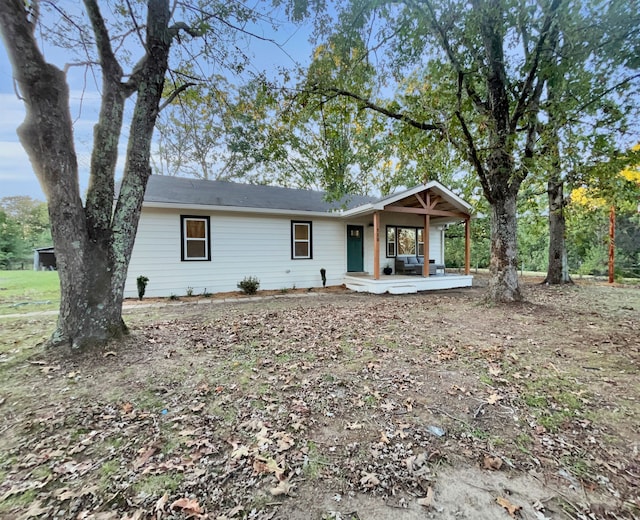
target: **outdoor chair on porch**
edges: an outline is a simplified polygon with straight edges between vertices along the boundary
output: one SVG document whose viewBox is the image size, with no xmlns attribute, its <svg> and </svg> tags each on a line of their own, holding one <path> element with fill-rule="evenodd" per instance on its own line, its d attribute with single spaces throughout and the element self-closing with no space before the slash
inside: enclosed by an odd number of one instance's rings
<svg viewBox="0 0 640 520">
<path fill-rule="evenodd" d="M 395 274 L 407 274 L 422 275 L 423 273 L 424 257 L 408 256 L 401 256 L 395 258 Z M 444 274 L 444 265 L 436 265 L 434 259 L 429 259 L 429 275 L 432 276 L 439 274 Z"/>
</svg>

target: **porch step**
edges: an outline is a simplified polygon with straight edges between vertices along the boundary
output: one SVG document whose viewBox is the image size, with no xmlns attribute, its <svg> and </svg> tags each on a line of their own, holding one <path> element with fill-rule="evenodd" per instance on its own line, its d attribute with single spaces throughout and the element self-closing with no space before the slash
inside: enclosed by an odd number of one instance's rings
<svg viewBox="0 0 640 520">
<path fill-rule="evenodd" d="M 405 294 L 418 293 L 416 285 L 395 285 L 388 288 L 388 292 L 395 295 L 400 294 Z"/>
<path fill-rule="evenodd" d="M 351 290 L 355 292 L 368 292 L 368 289 L 366 285 L 360 283 L 354 282 L 347 282 L 346 285 L 347 289 Z"/>
</svg>

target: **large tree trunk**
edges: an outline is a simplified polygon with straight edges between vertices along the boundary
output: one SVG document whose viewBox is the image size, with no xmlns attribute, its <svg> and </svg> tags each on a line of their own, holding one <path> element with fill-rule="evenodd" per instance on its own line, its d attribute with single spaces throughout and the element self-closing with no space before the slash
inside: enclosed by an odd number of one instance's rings
<svg viewBox="0 0 640 520">
<path fill-rule="evenodd" d="M 564 210 L 565 205 L 564 192 L 564 182 L 554 173 L 548 182 L 549 224 L 549 243 L 548 266 L 547 274 L 543 283 L 556 285 L 554 284 L 573 283 L 568 272 L 566 242 L 566 222 Z"/>
<path fill-rule="evenodd" d="M 0 29 L 13 66 L 14 75 L 25 104 L 26 118 L 18 130 L 19 137 L 28 154 L 47 199 L 61 287 L 61 301 L 57 327 L 50 340 L 50 345 L 68 345 L 75 348 L 101 344 L 110 339 L 119 337 L 127 331 L 121 315 L 124 285 L 148 177 L 151 140 L 160 102 L 172 38 L 168 25 L 170 14 L 168 0 L 148 0 L 146 54 L 127 83 L 121 83 L 122 71 L 112 52 L 106 29 L 96 0 L 84 0 L 93 27 L 103 78 L 102 104 L 99 120 L 94 130 L 94 148 L 92 154 L 90 182 L 85 209 L 79 192 L 78 169 L 73 140 L 73 125 L 69 108 L 69 93 L 64 72 L 44 60 L 34 36 L 32 13 L 22 0 L 0 1 Z M 117 146 L 121 130 L 124 100 L 136 91 L 137 97 L 130 133 L 124 176 L 115 211 L 113 206 L 115 167 L 118 153 Z"/>
<path fill-rule="evenodd" d="M 517 267 L 517 236 L 516 201 L 518 196 L 514 193 L 510 193 L 491 202 L 491 253 L 490 270 L 491 276 L 489 284 L 488 299 L 497 302 L 509 302 L 523 300 L 519 285 Z"/>
</svg>

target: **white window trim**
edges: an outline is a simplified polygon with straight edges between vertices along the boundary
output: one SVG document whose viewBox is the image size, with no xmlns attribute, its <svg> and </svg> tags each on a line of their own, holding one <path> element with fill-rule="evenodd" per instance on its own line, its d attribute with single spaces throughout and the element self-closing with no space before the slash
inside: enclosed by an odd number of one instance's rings
<svg viewBox="0 0 640 520">
<path fill-rule="evenodd" d="M 296 260 L 301 259 L 313 259 L 312 250 L 312 222 L 308 221 L 291 221 L 291 258 Z M 308 230 L 308 239 L 303 239 L 305 240 L 295 238 L 296 233 L 295 232 L 297 226 L 306 226 Z M 303 256 L 296 256 L 296 243 L 306 243 L 308 250 L 308 254 Z"/>
<path fill-rule="evenodd" d="M 181 215 L 182 230 L 181 235 L 182 240 L 181 255 L 181 261 L 211 261 L 210 232 L 210 219 L 206 216 L 195 216 Z M 205 238 L 191 238 L 187 237 L 187 224 L 192 221 L 201 221 L 205 223 Z M 188 250 L 187 246 L 189 242 L 204 242 L 205 246 L 205 256 L 199 257 L 190 257 L 187 252 Z"/>
</svg>

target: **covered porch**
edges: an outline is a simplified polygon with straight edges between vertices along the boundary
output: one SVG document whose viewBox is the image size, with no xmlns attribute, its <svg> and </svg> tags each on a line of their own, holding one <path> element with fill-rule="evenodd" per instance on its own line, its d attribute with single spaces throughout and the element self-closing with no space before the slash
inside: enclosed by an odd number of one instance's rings
<svg viewBox="0 0 640 520">
<path fill-rule="evenodd" d="M 381 199 L 373 203 L 345 212 L 344 217 L 365 217 L 369 219 L 370 239 L 368 245 L 371 262 L 367 262 L 367 272 L 346 272 L 344 282 L 350 290 L 380 294 L 387 292 L 395 294 L 471 286 L 473 278 L 470 274 L 470 232 L 471 206 L 438 182 L 432 181 L 424 185 Z M 447 273 L 444 267 L 444 231 L 448 224 L 463 222 L 465 227 L 464 266 L 462 273 Z"/>
<path fill-rule="evenodd" d="M 387 275 L 376 279 L 373 275 L 367 274 L 354 274 L 348 273 L 344 279 L 344 283 L 347 288 L 356 292 L 365 292 L 375 294 L 382 294 L 386 293 L 395 294 L 408 294 L 423 291 L 447 289 L 472 286 L 473 275 L 457 274 L 444 274 L 428 276 L 402 275 Z"/>
</svg>

